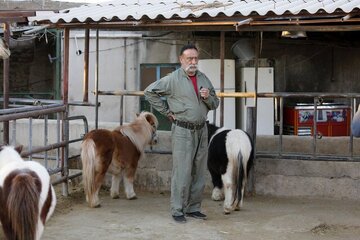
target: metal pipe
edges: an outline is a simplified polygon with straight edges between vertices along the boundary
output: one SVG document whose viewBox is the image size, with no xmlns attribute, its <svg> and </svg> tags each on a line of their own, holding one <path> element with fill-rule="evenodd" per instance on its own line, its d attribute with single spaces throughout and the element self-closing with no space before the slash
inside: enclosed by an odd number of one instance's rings
<svg viewBox="0 0 360 240">
<path fill-rule="evenodd" d="M 257 113 L 258 99 L 257 95 L 258 91 L 258 79 L 259 61 L 259 57 L 260 51 L 259 53 L 260 47 L 260 33 L 258 33 L 256 34 L 255 45 L 255 84 L 254 89 L 255 93 L 254 106 L 255 107 L 254 116 L 255 125 L 254 130 L 254 136 L 255 136 L 253 140 L 254 148 L 254 159 L 256 159 L 256 148 L 257 130 Z"/>
<path fill-rule="evenodd" d="M 68 121 L 75 120 L 83 120 L 84 124 L 84 132 L 87 133 L 89 129 L 88 127 L 88 123 L 87 118 L 83 115 L 79 115 L 75 116 L 71 116 L 67 118 Z"/>
<path fill-rule="evenodd" d="M 61 32 L 60 30 L 56 30 L 56 52 L 55 71 L 55 84 L 54 88 L 55 92 L 55 99 L 61 99 Z"/>
<path fill-rule="evenodd" d="M 95 71 L 95 109 L 95 129 L 98 129 L 98 108 L 99 98 L 98 100 L 99 95 L 98 90 L 99 92 L 99 29 L 96 29 L 96 54 Z"/>
<path fill-rule="evenodd" d="M 69 46 L 70 30 L 67 28 L 65 28 L 64 31 L 64 50 L 63 69 L 63 103 L 66 105 L 68 102 L 68 98 L 69 72 Z"/>
<path fill-rule="evenodd" d="M 32 142 L 33 144 L 32 137 L 32 129 L 33 131 L 32 125 L 33 127 L 32 122 L 32 117 L 30 117 L 29 120 L 29 139 L 28 143 L 29 141 L 28 151 L 31 152 L 32 150 Z M 30 161 L 31 159 L 32 161 L 32 155 L 28 155 Z"/>
<path fill-rule="evenodd" d="M 250 24 L 253 20 L 253 18 L 249 18 L 238 22 L 235 24 L 237 30 L 238 25 L 239 26 L 246 25 Z"/>
<path fill-rule="evenodd" d="M 353 157 L 353 135 L 350 127 L 350 137 L 349 152 L 351 157 Z M 354 116 L 355 112 L 354 110 L 356 105 L 355 100 L 356 102 L 355 98 L 351 98 L 351 108 L 352 110 L 350 114 L 350 119 L 352 120 Z"/>
<path fill-rule="evenodd" d="M 286 92 L 281 92 L 267 93 L 263 92 L 261 93 L 256 93 L 257 97 L 263 98 L 284 97 L 314 97 L 318 96 L 324 98 L 343 98 L 356 97 L 360 97 L 360 93 L 329 93 L 311 92 L 313 93 L 305 92 L 298 92 L 294 93 Z M 144 95 L 143 91 L 118 90 L 116 91 L 98 91 L 99 96 L 100 95 L 114 95 L 119 96 L 123 95 L 136 96 L 142 96 Z M 255 98 L 255 92 L 218 92 L 216 93 L 218 97 L 238 97 Z"/>
<path fill-rule="evenodd" d="M 16 144 L 16 120 L 13 120 L 12 123 L 12 136 L 10 145 L 15 146 Z"/>
<path fill-rule="evenodd" d="M 48 144 L 48 115 L 45 115 L 44 118 L 44 146 L 47 146 Z M 48 168 L 48 151 L 45 151 L 44 158 L 45 169 L 46 168 Z"/>
<path fill-rule="evenodd" d="M 55 115 L 57 115 L 56 124 L 56 139 L 58 143 L 60 142 L 61 138 L 61 120 L 60 122 L 61 117 L 61 113 L 59 112 Z M 60 154 L 61 152 L 59 148 L 57 148 L 56 155 L 56 166 L 59 166 L 60 160 Z"/>
<path fill-rule="evenodd" d="M 85 29 L 85 38 L 84 57 L 84 70 L 83 89 L 83 102 L 88 102 L 88 92 L 89 86 L 88 88 L 89 82 L 89 45 L 90 31 L 89 29 Z"/>
<path fill-rule="evenodd" d="M 315 158 L 317 153 L 316 149 L 317 143 L 316 145 L 318 135 L 317 128 L 317 117 L 318 119 L 317 105 L 319 101 L 319 98 L 315 97 L 313 100 L 314 104 L 313 126 L 313 154 Z"/>
<path fill-rule="evenodd" d="M 0 122 L 1 122 L 18 119 L 22 118 L 35 117 L 42 115 L 64 111 L 66 110 L 66 107 L 64 106 L 60 106 L 52 108 L 28 112 L 18 113 L 3 115 L 0 116 Z"/>
<path fill-rule="evenodd" d="M 145 92 L 141 91 L 137 91 L 123 90 L 119 90 L 117 91 L 98 91 L 98 94 L 101 95 L 119 96 L 123 95 L 136 96 L 143 96 Z M 218 92 L 215 94 L 219 97 L 240 97 L 255 98 L 255 92 Z"/>
<path fill-rule="evenodd" d="M 57 179 L 58 180 L 52 181 L 53 186 L 54 185 L 55 185 L 66 182 L 70 179 L 72 179 L 78 177 L 82 175 L 82 172 L 77 173 L 72 175 L 70 175 L 66 177 L 62 177 Z"/>
<path fill-rule="evenodd" d="M 69 174 L 68 164 L 69 148 L 69 121 L 66 120 L 68 116 L 67 113 L 66 111 L 63 116 L 64 118 L 62 122 L 63 122 L 64 129 L 63 134 L 63 141 L 67 142 L 64 148 L 62 148 L 63 152 L 63 167 L 62 176 L 65 176 L 63 177 L 68 178 Z M 63 196 L 68 196 L 68 183 L 67 181 L 63 183 L 62 192 Z"/>
<path fill-rule="evenodd" d="M 347 14 L 347 15 L 341 18 L 341 22 L 347 21 L 355 15 L 352 14 Z"/>
<path fill-rule="evenodd" d="M 15 108 L 0 110 L 0 115 L 11 114 L 25 112 L 37 111 L 39 110 L 50 109 L 56 107 L 63 106 L 63 104 L 51 104 L 53 105 L 37 106 L 26 106 Z"/>
<path fill-rule="evenodd" d="M 21 152 L 21 155 L 22 157 L 26 157 L 30 156 L 35 153 L 38 153 L 51 150 L 62 147 L 66 146 L 67 142 L 66 141 L 62 141 L 57 143 L 47 145 L 47 146 L 38 147 L 36 148 L 32 148 L 31 143 L 30 141 L 29 145 L 29 149 L 30 150 Z"/>
<path fill-rule="evenodd" d="M 9 102 L 26 103 L 34 104 L 36 103 L 47 104 L 62 104 L 62 101 L 60 100 L 41 99 L 40 98 L 34 99 L 19 98 L 15 98 L 11 97 L 13 98 L 9 98 Z M 4 98 L 2 97 L 0 97 L 0 101 L 4 101 Z"/>
<path fill-rule="evenodd" d="M 282 156 L 283 146 L 283 121 L 284 113 L 283 115 L 284 103 L 284 99 L 281 97 L 279 101 L 280 101 L 280 116 L 279 133 L 279 156 Z"/>
<path fill-rule="evenodd" d="M 220 68 L 220 91 L 223 92 L 224 92 L 224 65 L 225 47 L 225 32 L 223 31 L 221 31 L 220 38 L 220 63 L 221 61 Z M 220 127 L 223 127 L 224 125 L 224 100 L 222 97 L 220 100 Z"/>
<path fill-rule="evenodd" d="M 119 120 L 121 126 L 123 123 L 124 101 L 124 97 L 123 94 L 120 98 L 120 112 L 119 116 L 120 118 Z M 126 75 L 127 64 L 126 57 L 124 57 L 123 63 L 123 67 L 124 77 L 123 75 L 124 82 L 124 86 L 123 84 L 124 89 L 127 89 L 127 83 L 126 85 L 127 80 Z M 126 47 L 127 43 L 127 39 L 125 37 L 124 40 L 124 51 L 123 56 L 126 56 L 127 49 Z"/>
</svg>

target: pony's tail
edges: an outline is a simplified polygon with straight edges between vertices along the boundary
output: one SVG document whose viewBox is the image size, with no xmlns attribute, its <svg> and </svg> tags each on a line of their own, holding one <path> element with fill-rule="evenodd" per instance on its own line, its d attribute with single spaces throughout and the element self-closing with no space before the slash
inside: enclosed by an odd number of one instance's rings
<svg viewBox="0 0 360 240">
<path fill-rule="evenodd" d="M 239 151 L 237 158 L 237 168 L 234 168 L 238 171 L 236 174 L 237 178 L 235 179 L 236 187 L 235 193 L 234 196 L 234 203 L 236 200 L 236 206 L 240 201 L 240 205 L 242 205 L 243 198 L 242 200 L 243 192 L 243 186 L 245 183 L 244 178 L 245 180 L 244 171 L 243 160 L 243 156 L 241 151 Z"/>
<path fill-rule="evenodd" d="M 94 199 L 92 199 L 96 190 L 95 187 L 95 163 L 96 153 L 95 151 L 96 147 L 94 141 L 91 139 L 86 139 L 82 144 L 81 156 L 82 164 L 82 173 L 84 189 L 87 199 L 87 200 L 90 204 L 92 203 Z"/>
<path fill-rule="evenodd" d="M 40 192 L 39 187 L 41 188 L 40 183 L 37 183 L 38 178 L 34 177 L 27 173 L 18 173 L 12 180 L 10 185 L 4 186 L 3 193 L 8 192 L 6 203 L 7 214 L 9 219 L 9 223 L 17 240 L 36 240 L 36 233 L 39 215 L 39 204 Z"/>
</svg>

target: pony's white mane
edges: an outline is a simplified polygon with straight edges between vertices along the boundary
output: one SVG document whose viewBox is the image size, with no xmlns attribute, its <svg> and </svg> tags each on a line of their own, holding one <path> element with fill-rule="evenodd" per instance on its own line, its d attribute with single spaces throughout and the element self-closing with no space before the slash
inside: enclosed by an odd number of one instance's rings
<svg viewBox="0 0 360 240">
<path fill-rule="evenodd" d="M 3 146 L 0 152 L 0 169 L 6 165 L 8 163 L 10 163 L 16 161 L 23 161 L 23 160 L 19 154 L 14 148 L 15 147 L 9 146 Z"/>
<path fill-rule="evenodd" d="M 210 139 L 209 144 L 209 146 L 215 136 L 221 132 L 226 130 L 230 130 L 231 129 L 224 127 L 220 127 L 222 128 L 217 129 Z"/>
<path fill-rule="evenodd" d="M 146 117 L 150 116 L 153 118 L 156 125 L 157 127 L 157 121 L 155 117 L 151 113 L 147 112 L 142 112 L 133 122 L 126 124 L 125 124 L 119 128 L 119 131 L 125 136 L 127 136 L 136 147 L 139 151 L 142 154 L 147 143 L 151 140 L 152 136 L 152 127 L 148 121 L 147 121 Z"/>
</svg>

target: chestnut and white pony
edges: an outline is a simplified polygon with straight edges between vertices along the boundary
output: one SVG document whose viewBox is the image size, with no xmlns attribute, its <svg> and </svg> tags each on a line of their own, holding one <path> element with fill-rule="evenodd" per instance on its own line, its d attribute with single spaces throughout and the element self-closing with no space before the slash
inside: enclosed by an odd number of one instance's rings
<svg viewBox="0 0 360 240">
<path fill-rule="evenodd" d="M 138 163 L 142 158 L 144 154 L 144 150 L 147 144 L 155 144 L 157 141 L 156 131 L 158 126 L 158 121 L 154 114 L 147 112 L 141 112 L 133 122 L 120 126 L 112 131 L 104 129 L 93 130 L 86 134 L 82 143 L 82 151 L 81 151 L 83 182 L 86 199 L 90 207 L 99 207 L 100 205 L 98 194 L 106 173 L 107 172 L 112 173 L 111 198 L 119 198 L 120 181 L 123 179 L 125 193 L 127 199 L 136 199 L 136 195 L 134 191 L 133 184 Z"/>
<path fill-rule="evenodd" d="M 253 144 L 248 134 L 240 129 L 232 129 L 220 128 L 212 124 L 207 123 L 209 143 L 208 148 L 208 167 L 214 187 L 212 193 L 212 199 L 216 201 L 224 200 L 224 213 L 228 214 L 233 210 L 239 211 L 242 206 L 245 187 L 249 171 L 253 164 Z"/>
<path fill-rule="evenodd" d="M 45 167 L 38 163 L 33 161 L 24 161 L 19 154 L 22 148 L 22 146 L 15 150 L 13 146 L 0 146 L 0 218 L 6 239 L 9 240 L 37 240 L 41 238 L 44 228 L 46 222 L 54 212 L 56 201 L 56 197 L 55 192 L 51 184 L 49 174 Z"/>
</svg>

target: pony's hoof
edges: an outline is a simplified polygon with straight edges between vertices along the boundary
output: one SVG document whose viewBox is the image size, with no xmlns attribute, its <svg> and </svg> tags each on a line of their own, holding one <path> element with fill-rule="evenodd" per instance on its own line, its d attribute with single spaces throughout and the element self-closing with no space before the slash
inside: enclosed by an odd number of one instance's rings
<svg viewBox="0 0 360 240">
<path fill-rule="evenodd" d="M 114 195 L 116 194 L 112 195 L 111 194 L 112 199 L 119 199 L 120 198 L 119 194 Z"/>
<path fill-rule="evenodd" d="M 215 201 L 221 201 L 224 199 L 220 197 L 212 197 L 212 200 Z"/>
<path fill-rule="evenodd" d="M 234 211 L 240 211 L 240 207 L 236 207 L 235 206 Z"/>
<path fill-rule="evenodd" d="M 212 196 L 211 197 L 213 201 L 220 201 L 224 200 L 224 195 L 221 189 L 217 188 L 214 188 L 212 192 Z"/>
<path fill-rule="evenodd" d="M 101 204 L 99 202 L 98 204 L 92 205 L 89 206 L 92 208 L 100 208 L 101 206 Z"/>
<path fill-rule="evenodd" d="M 136 200 L 137 198 L 136 194 L 135 196 L 128 198 L 128 200 Z"/>
<path fill-rule="evenodd" d="M 225 207 L 222 209 L 224 210 L 224 214 L 227 215 L 231 213 L 232 209 L 233 208 Z"/>
</svg>

